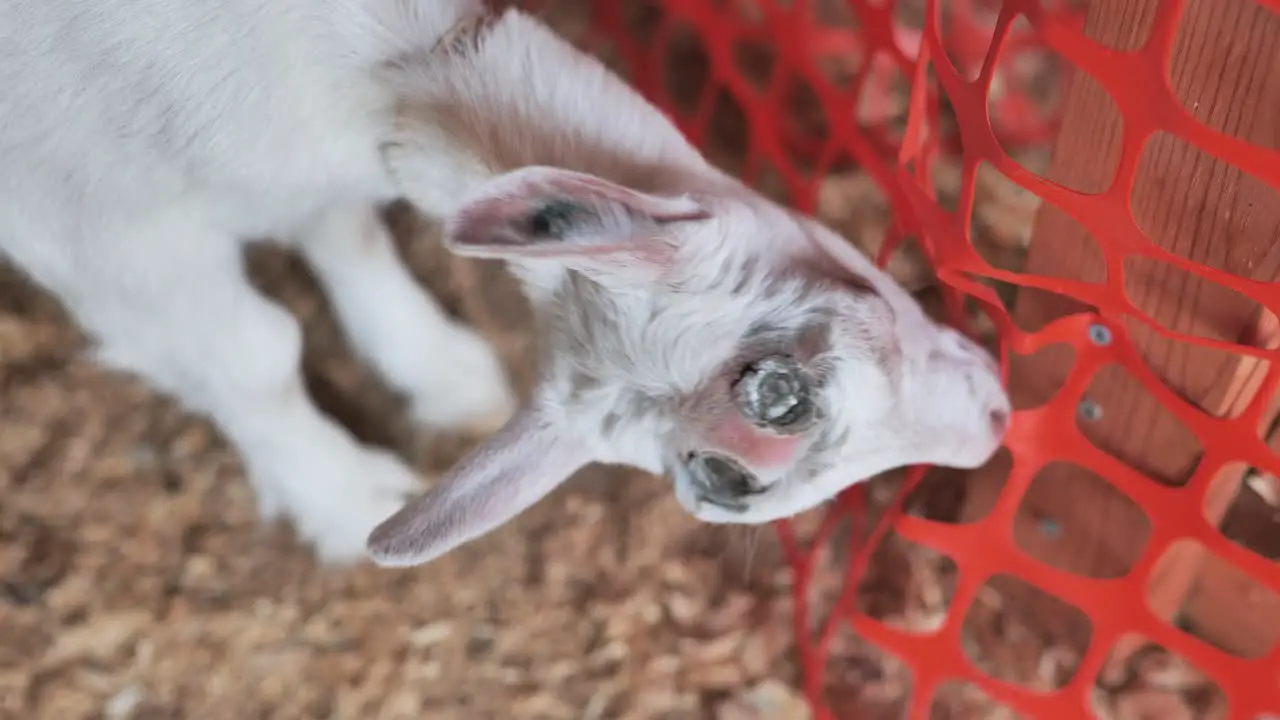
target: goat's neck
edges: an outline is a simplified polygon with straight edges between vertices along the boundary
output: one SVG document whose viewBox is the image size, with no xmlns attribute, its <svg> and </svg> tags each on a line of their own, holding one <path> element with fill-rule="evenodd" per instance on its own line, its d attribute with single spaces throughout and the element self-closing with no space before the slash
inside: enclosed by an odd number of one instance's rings
<svg viewBox="0 0 1280 720">
<path fill-rule="evenodd" d="M 681 192 L 716 175 L 667 118 L 595 59 L 580 52 L 538 22 L 520 12 L 510 11 L 481 20 L 477 28 L 458 27 L 417 62 L 403 65 L 405 87 L 400 90 L 397 139 L 414 158 L 407 159 L 408 177 L 401 176 L 412 199 L 430 213 L 449 214 L 475 185 L 501 173 L 533 165 L 551 166 L 589 173 L 642 190 Z"/>
</svg>

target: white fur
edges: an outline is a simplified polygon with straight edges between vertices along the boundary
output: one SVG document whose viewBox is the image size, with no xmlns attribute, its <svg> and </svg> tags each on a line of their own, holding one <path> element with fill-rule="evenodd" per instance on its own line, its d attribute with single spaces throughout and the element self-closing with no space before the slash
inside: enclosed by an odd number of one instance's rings
<svg viewBox="0 0 1280 720">
<path fill-rule="evenodd" d="M 103 362 L 139 374 L 214 420 L 242 455 L 265 515 L 286 514 L 329 561 L 357 559 L 372 528 L 374 556 L 386 565 L 422 562 L 503 523 L 588 462 L 621 462 L 672 475 L 680 501 L 704 521 L 765 522 L 812 506 L 870 474 L 908 463 L 979 465 L 997 448 L 1002 430 L 989 421 L 1009 408 L 989 357 L 929 322 L 906 293 L 821 225 L 778 207 L 710 167 L 666 119 L 612 74 L 521 13 L 507 12 L 472 38 L 466 30 L 437 50 L 441 36 L 480 11 L 477 0 L 9 0 L 0 12 L 0 250 L 62 300 L 97 341 Z M 316 271 L 356 349 L 393 385 L 410 395 L 420 421 L 495 428 L 514 411 L 514 397 L 490 347 L 473 332 L 450 321 L 403 267 L 374 208 L 402 195 L 424 213 L 448 221 L 447 242 L 457 253 L 505 258 L 532 300 L 547 333 L 542 382 L 532 403 L 426 495 L 401 508 L 414 476 L 400 460 L 362 446 L 310 402 L 298 376 L 300 333 L 295 319 L 251 289 L 241 269 L 240 245 L 267 237 L 294 245 Z M 682 452 L 717 449 L 740 423 L 728 409 L 724 383 L 759 342 L 762 324 L 791 337 L 820 321 L 824 421 L 795 444 L 786 462 L 751 466 L 768 488 L 737 514 L 706 504 L 692 491 L 678 461 Z M 529 210 L 554 199 L 570 199 L 588 218 L 551 240 L 527 234 Z M 752 431 L 734 446 L 747 459 L 774 439 Z"/>
</svg>

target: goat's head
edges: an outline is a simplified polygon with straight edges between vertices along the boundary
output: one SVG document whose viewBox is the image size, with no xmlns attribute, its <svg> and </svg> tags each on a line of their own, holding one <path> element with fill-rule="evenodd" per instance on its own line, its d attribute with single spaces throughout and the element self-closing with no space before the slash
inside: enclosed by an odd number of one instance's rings
<svg viewBox="0 0 1280 720">
<path fill-rule="evenodd" d="M 382 524 L 369 539 L 372 556 L 383 565 L 418 565 L 503 524 L 590 462 L 626 464 L 669 476 L 682 506 L 703 522 L 760 524 L 809 509 L 856 482 L 891 468 L 920 463 L 969 468 L 985 463 L 1001 443 L 1010 409 L 994 360 L 959 334 L 931 323 L 911 297 L 829 230 L 716 174 L 691 194 L 661 195 L 642 192 L 589 175 L 538 166 L 503 175 L 483 186 L 446 225 L 446 244 L 458 254 L 504 259 L 523 281 L 544 326 L 542 378 L 530 403 L 428 492 Z"/>
</svg>

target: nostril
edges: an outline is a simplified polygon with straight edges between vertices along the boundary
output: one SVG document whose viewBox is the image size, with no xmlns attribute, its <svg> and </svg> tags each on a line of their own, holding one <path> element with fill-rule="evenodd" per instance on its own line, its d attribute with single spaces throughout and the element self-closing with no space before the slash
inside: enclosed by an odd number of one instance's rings
<svg viewBox="0 0 1280 720">
<path fill-rule="evenodd" d="M 989 422 L 993 432 L 997 437 L 1003 437 L 1007 431 L 1009 426 L 1009 413 L 1001 409 L 989 410 L 988 416 Z"/>
</svg>

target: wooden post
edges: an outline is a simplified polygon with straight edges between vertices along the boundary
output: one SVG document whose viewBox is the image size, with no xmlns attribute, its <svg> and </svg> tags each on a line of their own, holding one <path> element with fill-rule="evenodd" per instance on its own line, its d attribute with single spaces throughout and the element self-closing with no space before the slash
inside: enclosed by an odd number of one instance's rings
<svg viewBox="0 0 1280 720">
<path fill-rule="evenodd" d="M 1280 203 L 1274 190 L 1220 162 L 1187 150 L 1185 145 L 1157 135 L 1148 146 L 1131 203 L 1154 242 L 1193 261 L 1213 264 L 1247 278 L 1273 280 L 1280 278 Z M 1194 0 L 1187 5 L 1172 65 L 1172 84 L 1198 117 L 1237 137 L 1266 146 L 1276 143 L 1274 111 L 1280 104 L 1280 18 L 1248 0 Z M 1060 464 L 1047 467 L 1024 500 L 1014 529 L 1028 551 L 1057 566 L 1090 575 L 1114 576 L 1128 566 L 1143 541 L 1142 523 L 1134 523 L 1132 507 L 1112 494 L 1100 495 L 1079 467 Z M 1085 434 L 1100 447 L 1161 482 L 1184 483 L 1198 460 L 1199 449 L 1182 428 L 1139 384 L 1120 373 L 1100 373 L 1087 394 L 1104 412 Z M 1280 334 L 1245 297 L 1168 267 L 1135 274 L 1130 266 L 1128 292 L 1156 321 L 1176 330 L 1234 342 L 1266 336 L 1275 342 Z M 1266 363 L 1166 340 L 1134 322 L 1129 328 L 1148 365 L 1175 391 L 1210 412 L 1225 415 L 1236 413 L 1256 394 Z M 1098 84 L 1075 81 L 1068 92 L 1066 113 L 1048 177 L 1069 187 L 1104 187 L 1121 149 L 1122 120 Z M 1100 278 L 1103 269 L 1097 252 L 1083 252 L 1090 241 L 1082 228 L 1046 202 L 1036 221 L 1026 272 L 1078 278 Z M 1142 47 L 1163 0 L 1091 0 L 1085 34 L 1107 46 L 1127 49 Z M 1180 548 L 1164 558 L 1149 589 L 1152 608 L 1169 618 L 1181 608 L 1188 589 L 1206 561 L 1197 548 Z M 1024 407 L 1049 396 L 1064 380 L 1072 362 L 1067 353 L 1047 352 L 1013 362 L 1010 381 L 1016 405 Z M 1054 319 L 1087 309 L 1064 297 L 1023 288 L 1013 309 L 1016 322 L 1024 328 L 1037 328 Z M 972 520 L 992 506 L 1004 477 L 984 469 L 972 476 L 962 520 Z M 1223 614 L 1202 597 L 1197 604 L 1201 612 L 1219 612 L 1216 642 L 1235 644 L 1227 650 L 1250 655 L 1250 633 L 1232 625 L 1258 614 Z M 1238 491 L 1242 469 L 1215 477 L 1205 511 L 1211 520 L 1221 519 Z M 1053 517 L 1064 529 L 1056 540 L 1036 529 L 1038 517 Z M 1050 632 L 1072 632 L 1065 619 L 1046 618 Z M 1270 622 L 1280 622 L 1280 608 L 1269 609 Z"/>
</svg>

